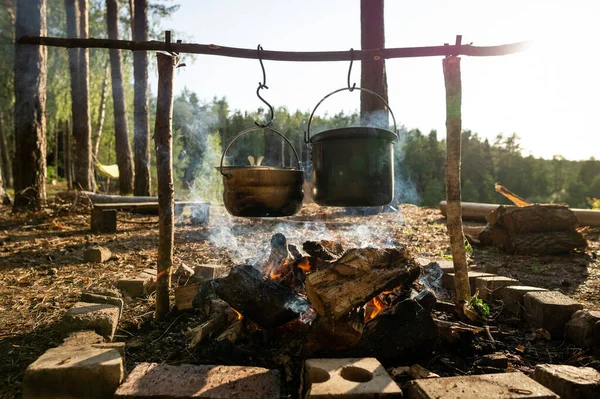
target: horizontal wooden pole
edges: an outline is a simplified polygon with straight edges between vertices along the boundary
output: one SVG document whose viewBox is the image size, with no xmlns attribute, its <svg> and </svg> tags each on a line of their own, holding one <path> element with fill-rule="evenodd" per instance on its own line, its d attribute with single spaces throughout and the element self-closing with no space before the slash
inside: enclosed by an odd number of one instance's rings
<svg viewBox="0 0 600 399">
<path fill-rule="evenodd" d="M 263 60 L 286 61 L 350 61 L 351 59 L 363 61 L 376 61 L 382 59 L 440 56 L 458 55 L 479 56 L 498 56 L 511 54 L 524 51 L 530 42 L 519 42 L 517 43 L 494 46 L 450 45 L 436 46 L 361 50 L 349 51 L 299 52 L 263 50 L 260 55 Z M 257 50 L 218 46 L 213 44 L 175 43 L 167 43 L 163 41 L 135 41 L 102 39 L 88 38 L 90 39 L 25 36 L 18 39 L 18 44 L 27 44 L 69 48 L 96 48 L 121 49 L 135 51 L 168 51 L 180 53 L 213 55 L 239 58 L 254 59 L 258 58 Z"/>
</svg>

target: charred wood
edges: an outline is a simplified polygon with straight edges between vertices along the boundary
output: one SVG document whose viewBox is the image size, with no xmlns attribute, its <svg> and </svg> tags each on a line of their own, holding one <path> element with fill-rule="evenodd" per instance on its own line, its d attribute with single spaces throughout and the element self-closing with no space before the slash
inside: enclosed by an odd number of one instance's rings
<svg viewBox="0 0 600 399">
<path fill-rule="evenodd" d="M 210 301 L 209 319 L 199 326 L 189 331 L 188 335 L 192 338 L 189 347 L 194 350 L 200 343 L 210 338 L 219 337 L 229 325 L 238 319 L 238 315 L 227 302 L 219 299 L 215 299 Z"/>
<path fill-rule="evenodd" d="M 346 348 L 353 348 L 359 343 L 364 329 L 364 310 L 361 308 L 353 311 L 339 320 L 331 320 L 320 316 L 313 324 L 306 337 L 302 350 L 303 356 L 309 356 L 323 350 L 334 350 Z"/>
<path fill-rule="evenodd" d="M 356 307 L 364 304 L 374 296 L 386 290 L 390 290 L 402 285 L 408 286 L 418 278 L 421 269 L 405 247 L 382 249 L 371 248 L 351 249 L 345 252 L 343 256 L 331 264 L 331 267 L 309 274 L 306 279 L 306 292 L 311 303 L 321 316 L 337 320 L 350 312 Z"/>
<path fill-rule="evenodd" d="M 306 241 L 303 245 L 303 250 L 313 257 L 317 258 L 324 261 L 332 261 L 337 259 L 342 256 L 345 251 L 343 247 L 340 243 L 328 240 L 323 240 L 319 241 Z"/>
</svg>

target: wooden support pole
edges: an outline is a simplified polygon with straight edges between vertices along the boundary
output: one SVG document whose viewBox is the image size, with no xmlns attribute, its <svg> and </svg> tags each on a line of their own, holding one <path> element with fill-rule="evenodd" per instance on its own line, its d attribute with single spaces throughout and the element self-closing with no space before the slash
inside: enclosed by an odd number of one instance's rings
<svg viewBox="0 0 600 399">
<path fill-rule="evenodd" d="M 495 46 L 487 46 L 457 45 L 380 49 L 360 50 L 354 51 L 352 56 L 350 51 L 304 52 L 278 51 L 261 50 L 261 56 L 262 60 L 287 61 L 349 61 L 353 59 L 357 61 L 378 61 L 382 59 L 419 57 L 459 55 L 480 56 L 500 56 L 524 51 L 528 47 L 529 41 Z M 254 59 L 258 58 L 256 49 L 247 49 L 226 47 L 213 44 L 173 43 L 168 46 L 164 41 L 133 41 L 93 38 L 83 39 L 30 36 L 26 36 L 19 39 L 18 44 L 31 44 L 70 48 L 76 47 L 121 49 L 135 51 L 173 51 L 178 53 L 201 54 L 239 58 Z"/>
<path fill-rule="evenodd" d="M 465 244 L 463 232 L 461 204 L 461 128 L 461 93 L 460 58 L 456 56 L 449 56 L 443 59 L 443 69 L 445 81 L 446 96 L 447 153 L 445 166 L 447 207 L 447 228 L 450 239 L 452 255 L 455 273 L 455 304 L 458 312 L 462 313 L 463 306 L 468 303 L 471 297 L 466 258 Z"/>
<path fill-rule="evenodd" d="M 177 57 L 159 53 L 157 57 L 157 65 L 159 78 L 158 83 L 157 104 L 154 136 L 157 165 L 158 198 L 159 210 L 159 237 L 157 271 L 156 298 L 156 308 L 155 317 L 158 321 L 165 316 L 169 309 L 169 290 L 173 260 L 173 252 L 174 234 L 173 230 L 174 220 L 173 213 L 174 209 L 174 189 L 172 171 L 172 127 L 174 80 L 174 75 Z"/>
</svg>

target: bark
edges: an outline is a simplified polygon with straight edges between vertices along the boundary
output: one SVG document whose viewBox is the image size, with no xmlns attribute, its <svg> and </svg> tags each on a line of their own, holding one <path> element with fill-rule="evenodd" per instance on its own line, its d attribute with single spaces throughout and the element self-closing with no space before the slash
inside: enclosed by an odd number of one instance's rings
<svg viewBox="0 0 600 399">
<path fill-rule="evenodd" d="M 122 68 L 122 58 L 121 51 L 113 48 L 110 53 L 112 88 L 114 111 L 115 147 L 117 158 L 117 163 L 119 170 L 119 189 L 121 194 L 129 194 L 133 193 L 133 170 L 131 148 L 129 140 L 125 101 Z M 107 26 L 109 39 L 119 39 L 118 22 L 118 12 L 116 0 L 106 0 L 107 12 Z"/>
<path fill-rule="evenodd" d="M 6 135 L 6 132 L 4 128 L 4 117 L 3 113 L 0 113 L 0 150 L 2 171 L 4 187 L 12 187 L 12 166 L 10 160 Z"/>
<path fill-rule="evenodd" d="M 67 186 L 69 189 L 73 189 L 73 183 L 72 164 L 71 159 L 72 153 L 70 124 L 68 119 L 64 121 L 63 134 L 63 151 L 64 167 L 65 177 L 67 181 Z"/>
<path fill-rule="evenodd" d="M 93 159 L 97 158 L 98 155 L 101 136 L 105 119 L 106 109 L 108 81 L 109 74 L 110 68 L 110 64 L 106 63 L 105 74 L 102 87 L 100 103 L 99 108 L 98 120 L 96 128 L 96 132 L 93 138 Z"/>
<path fill-rule="evenodd" d="M 14 78 L 15 104 L 14 112 L 15 138 L 14 180 L 15 196 L 13 210 L 18 210 L 41 207 L 46 199 L 46 188 L 45 184 L 46 170 L 46 118 L 45 114 L 46 92 L 46 47 L 31 45 L 17 45 L 15 52 Z M 46 0 L 18 0 L 17 5 L 17 15 L 15 27 L 16 39 L 29 34 L 42 36 L 46 34 Z"/>
<path fill-rule="evenodd" d="M 380 49 L 385 48 L 384 17 L 384 0 L 361 0 L 361 47 L 363 50 L 372 49 Z M 376 56 L 376 60 L 361 63 L 361 87 L 372 90 L 381 96 L 387 101 L 388 100 L 386 72 L 384 59 Z M 365 92 L 361 92 L 361 108 L 360 112 L 361 118 L 365 123 L 373 124 L 375 121 L 378 127 L 388 128 L 389 123 L 389 118 L 387 110 L 384 103 L 376 97 L 371 94 Z"/>
<path fill-rule="evenodd" d="M 134 73 L 134 155 L 135 173 L 134 195 L 150 195 L 151 184 L 150 161 L 149 107 L 148 78 L 148 54 L 144 51 L 139 51 L 133 53 Z M 140 41 L 148 41 L 148 35 L 147 0 L 135 0 L 132 10 L 132 20 L 133 40 Z"/>
<path fill-rule="evenodd" d="M 490 226 L 499 226 L 507 229 L 508 231 L 516 233 L 541 232 L 573 230 L 579 225 L 579 221 L 574 212 L 564 205 L 542 205 L 536 204 L 522 207 L 508 207 L 500 206 L 489 214 L 486 219 Z"/>
<path fill-rule="evenodd" d="M 174 72 L 177 59 L 168 55 L 158 53 L 157 58 L 157 65 L 159 77 L 158 86 L 156 115 L 154 136 L 155 140 L 157 167 L 159 218 L 159 237 L 157 271 L 156 306 L 155 318 L 159 320 L 163 319 L 169 309 L 169 290 L 173 260 L 173 250 L 174 234 L 173 230 L 174 218 L 173 213 L 174 193 L 172 169 L 172 129 Z M 115 0 L 107 0 L 111 2 Z"/>
<path fill-rule="evenodd" d="M 56 121 L 54 129 L 54 148 L 53 153 L 54 151 L 53 161 L 55 172 L 56 180 L 58 180 L 59 176 L 58 170 L 59 168 L 59 141 L 61 133 L 61 130 L 60 121 Z"/>
<path fill-rule="evenodd" d="M 461 94 L 460 57 L 450 56 L 443 59 L 443 69 L 445 81 L 446 95 L 447 154 L 445 167 L 446 171 L 447 223 L 447 228 L 450 239 L 455 275 L 455 303 L 458 310 L 461 314 L 464 304 L 469 302 L 471 296 L 469 282 L 465 246 L 462 223 L 461 191 Z"/>
</svg>

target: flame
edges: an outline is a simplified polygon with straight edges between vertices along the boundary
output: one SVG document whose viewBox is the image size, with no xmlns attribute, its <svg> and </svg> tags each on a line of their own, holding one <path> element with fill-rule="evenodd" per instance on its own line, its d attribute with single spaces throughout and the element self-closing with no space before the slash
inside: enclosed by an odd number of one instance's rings
<svg viewBox="0 0 600 399">
<path fill-rule="evenodd" d="M 367 319 L 372 319 L 376 317 L 381 311 L 387 307 L 384 302 L 380 300 L 378 296 L 376 296 L 372 298 L 372 299 L 369 303 L 373 306 L 370 314 Z"/>
<path fill-rule="evenodd" d="M 280 271 L 280 273 L 276 273 L 272 271 L 269 274 L 269 278 L 273 280 L 281 278 L 282 274 Z"/>
<path fill-rule="evenodd" d="M 232 309 L 237 315 L 237 320 L 241 320 L 243 317 L 241 313 L 236 310 L 237 309 L 232 308 Z"/>
<path fill-rule="evenodd" d="M 297 266 L 302 270 L 305 272 L 309 272 L 311 271 L 311 267 L 308 256 L 301 259 Z"/>
</svg>

